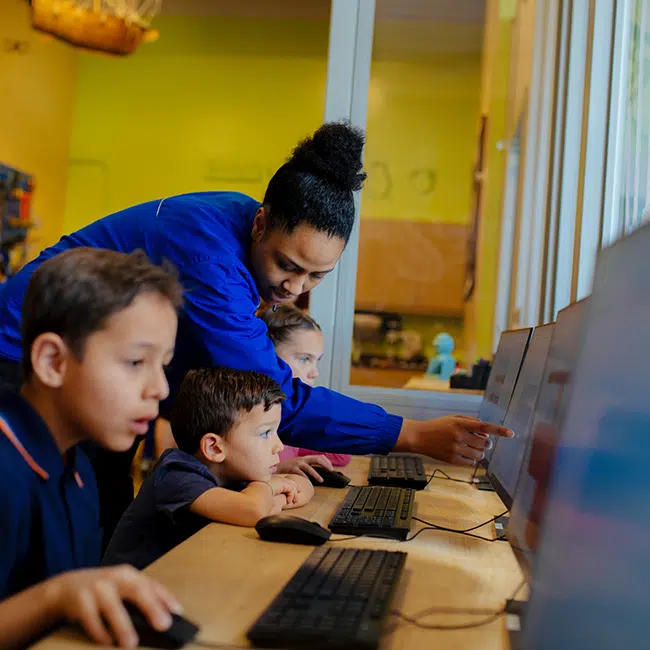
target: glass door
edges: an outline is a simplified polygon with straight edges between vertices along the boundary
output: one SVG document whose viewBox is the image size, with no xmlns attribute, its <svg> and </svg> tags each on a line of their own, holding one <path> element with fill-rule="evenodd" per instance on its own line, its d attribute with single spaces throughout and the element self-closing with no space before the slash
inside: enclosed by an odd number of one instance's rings
<svg viewBox="0 0 650 650">
<path fill-rule="evenodd" d="M 346 117 L 368 130 L 364 163 L 369 177 L 359 201 L 358 227 L 335 274 L 313 292 L 310 311 L 330 328 L 322 383 L 360 399 L 375 402 L 400 415 L 428 417 L 445 412 L 476 412 L 481 396 L 448 392 L 446 380 L 439 383 L 439 391 L 410 391 L 409 384 L 423 376 L 434 353 L 434 340 L 439 333 L 447 333 L 455 340 L 453 354 L 459 365 L 471 365 L 471 341 L 466 340 L 465 305 L 473 223 L 472 198 L 480 130 L 481 62 L 485 6 L 482 0 L 468 0 L 460 3 L 382 0 L 332 3 L 327 119 Z M 339 85 L 340 104 L 334 108 L 333 88 L 336 64 L 346 50 L 353 63 L 347 96 Z M 356 41 L 356 48 L 333 47 L 339 21 L 346 12 L 348 36 Z"/>
</svg>

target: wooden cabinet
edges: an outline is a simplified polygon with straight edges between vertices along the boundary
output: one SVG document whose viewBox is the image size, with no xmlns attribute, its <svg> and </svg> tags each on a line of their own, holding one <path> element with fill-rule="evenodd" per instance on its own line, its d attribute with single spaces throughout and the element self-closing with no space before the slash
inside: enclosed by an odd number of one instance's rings
<svg viewBox="0 0 650 650">
<path fill-rule="evenodd" d="M 462 316 L 464 311 L 463 295 L 468 227 L 464 225 L 406 221 L 362 219 L 361 223 L 355 305 L 357 310 L 380 311 L 448 316 Z"/>
</svg>

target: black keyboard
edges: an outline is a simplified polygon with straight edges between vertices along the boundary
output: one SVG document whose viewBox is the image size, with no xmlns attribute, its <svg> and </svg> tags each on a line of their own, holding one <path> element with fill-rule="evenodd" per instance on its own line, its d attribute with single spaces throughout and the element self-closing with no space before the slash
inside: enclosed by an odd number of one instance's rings
<svg viewBox="0 0 650 650">
<path fill-rule="evenodd" d="M 372 486 L 359 486 L 350 488 L 343 502 L 336 512 L 329 525 L 329 529 L 334 533 L 341 533 L 351 535 L 374 535 L 404 540 L 409 533 L 412 513 L 415 497 L 414 490 L 403 488 Z"/>
<path fill-rule="evenodd" d="M 417 490 L 423 489 L 429 484 L 421 458 L 414 456 L 407 456 L 391 455 L 389 456 L 372 456 L 368 478 L 368 482 L 373 485 L 379 485 L 409 488 Z"/>
<path fill-rule="evenodd" d="M 373 650 L 378 648 L 383 629 L 390 613 L 389 609 L 406 560 L 406 553 L 400 552 L 344 548 L 319 547 L 313 551 L 269 607 L 248 631 L 247 637 L 253 644 L 267 648 L 278 648 L 320 650 L 338 649 L 355 650 Z"/>
</svg>

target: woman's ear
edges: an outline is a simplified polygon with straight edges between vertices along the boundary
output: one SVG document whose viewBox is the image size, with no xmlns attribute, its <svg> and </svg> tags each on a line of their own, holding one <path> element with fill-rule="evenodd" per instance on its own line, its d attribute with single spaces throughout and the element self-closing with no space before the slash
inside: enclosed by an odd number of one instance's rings
<svg viewBox="0 0 650 650">
<path fill-rule="evenodd" d="M 253 241 L 259 243 L 264 237 L 266 232 L 267 222 L 267 214 L 265 206 L 260 206 L 257 211 L 255 216 L 251 234 Z"/>
<path fill-rule="evenodd" d="M 30 351 L 30 357 L 34 375 L 45 385 L 52 388 L 58 388 L 63 384 L 71 351 L 67 345 L 60 336 L 51 332 L 47 332 L 38 336 L 32 344 Z"/>
<path fill-rule="evenodd" d="M 200 445 L 200 450 L 204 457 L 210 462 L 220 463 L 224 461 L 226 457 L 226 447 L 224 439 L 219 435 L 211 433 L 207 433 L 201 438 Z"/>
</svg>

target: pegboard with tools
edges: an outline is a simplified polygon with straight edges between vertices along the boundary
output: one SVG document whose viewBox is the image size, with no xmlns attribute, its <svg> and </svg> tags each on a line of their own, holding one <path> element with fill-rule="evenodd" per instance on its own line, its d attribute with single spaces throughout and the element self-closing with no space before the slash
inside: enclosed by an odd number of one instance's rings
<svg viewBox="0 0 650 650">
<path fill-rule="evenodd" d="M 33 178 L 28 174 L 20 170 L 0 164 L 0 273 L 5 277 L 10 277 L 25 263 L 27 254 L 27 233 L 33 227 L 32 215 L 32 200 L 34 188 Z"/>
</svg>

